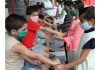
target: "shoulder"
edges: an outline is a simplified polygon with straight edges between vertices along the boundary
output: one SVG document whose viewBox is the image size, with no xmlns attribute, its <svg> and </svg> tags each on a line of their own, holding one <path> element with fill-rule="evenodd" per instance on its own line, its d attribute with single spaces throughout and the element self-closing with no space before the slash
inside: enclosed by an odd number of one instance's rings
<svg viewBox="0 0 100 70">
<path fill-rule="evenodd" d="M 87 42 L 86 43 L 83 47 L 83 49 L 95 49 L 95 38 L 92 38 Z"/>
<path fill-rule="evenodd" d="M 17 39 L 6 34 L 6 42 L 5 42 L 7 47 L 5 47 L 10 49 L 11 48 L 15 45 L 19 43 L 20 43 Z"/>
</svg>

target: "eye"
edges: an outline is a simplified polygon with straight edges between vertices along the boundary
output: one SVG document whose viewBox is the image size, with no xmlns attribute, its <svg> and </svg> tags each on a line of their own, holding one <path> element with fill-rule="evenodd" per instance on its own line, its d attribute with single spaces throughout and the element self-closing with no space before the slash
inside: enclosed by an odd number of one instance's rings
<svg viewBox="0 0 100 70">
<path fill-rule="evenodd" d="M 12 32 L 18 32 L 16 30 L 12 30 Z"/>
<path fill-rule="evenodd" d="M 23 29 L 22 31 L 26 30 L 27 29 Z"/>
<path fill-rule="evenodd" d="M 10 31 L 13 32 L 14 32 L 14 33 L 18 31 L 14 29 Z"/>
<path fill-rule="evenodd" d="M 28 29 L 22 29 L 24 30 L 20 30 L 22 31 L 26 31 Z"/>
</svg>

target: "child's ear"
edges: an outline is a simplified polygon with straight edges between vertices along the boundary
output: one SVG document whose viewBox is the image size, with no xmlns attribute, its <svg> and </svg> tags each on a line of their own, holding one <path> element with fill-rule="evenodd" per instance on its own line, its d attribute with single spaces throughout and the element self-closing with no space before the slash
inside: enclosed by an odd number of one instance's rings
<svg viewBox="0 0 100 70">
<path fill-rule="evenodd" d="M 13 29 L 11 31 L 12 36 L 13 35 L 14 35 L 18 34 L 17 30 Z"/>
<path fill-rule="evenodd" d="M 91 19 L 93 23 L 94 24 L 95 24 L 95 20 L 93 19 Z"/>
<path fill-rule="evenodd" d="M 90 21 L 93 26 L 95 24 L 95 20 L 93 19 L 90 20 Z"/>
</svg>

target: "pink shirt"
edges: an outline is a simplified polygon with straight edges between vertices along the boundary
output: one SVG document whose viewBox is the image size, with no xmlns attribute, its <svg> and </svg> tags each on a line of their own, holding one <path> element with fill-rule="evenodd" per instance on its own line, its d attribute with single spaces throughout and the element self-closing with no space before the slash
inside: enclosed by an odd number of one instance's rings
<svg viewBox="0 0 100 70">
<path fill-rule="evenodd" d="M 79 19 L 75 19 L 72 23 L 72 24 L 68 32 L 68 33 L 67 37 L 64 37 L 64 39 L 67 45 L 66 44 L 66 48 L 67 48 L 69 52 L 73 52 L 77 51 L 80 40 L 82 35 L 83 35 L 84 31 L 81 27 L 80 24 L 80 20 Z"/>
</svg>

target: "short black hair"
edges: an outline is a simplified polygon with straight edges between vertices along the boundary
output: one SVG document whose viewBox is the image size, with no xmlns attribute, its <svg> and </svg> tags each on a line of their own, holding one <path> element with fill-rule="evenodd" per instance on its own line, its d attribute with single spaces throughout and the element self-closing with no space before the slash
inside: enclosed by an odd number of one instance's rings
<svg viewBox="0 0 100 70">
<path fill-rule="evenodd" d="M 55 0 L 58 2 L 61 4 L 61 3 L 67 1 L 65 0 Z"/>
<path fill-rule="evenodd" d="M 32 5 L 34 6 L 28 6 L 26 12 L 27 15 L 31 15 L 33 11 L 34 12 L 38 12 L 38 6 L 36 5 Z"/>
<path fill-rule="evenodd" d="M 77 10 L 76 4 L 72 1 L 66 1 L 65 0 L 64 5 L 70 7 L 72 6 Z"/>
<path fill-rule="evenodd" d="M 72 1 L 66 1 L 65 0 L 64 5 L 69 6 L 74 6 L 74 2 Z"/>
<path fill-rule="evenodd" d="M 42 2 L 37 2 L 37 5 L 40 5 L 41 3 Z"/>
<path fill-rule="evenodd" d="M 42 19 L 46 18 L 45 17 L 43 14 L 39 14 L 39 18 Z"/>
<path fill-rule="evenodd" d="M 13 29 L 17 30 L 22 27 L 26 22 L 27 24 L 27 20 L 22 16 L 16 15 L 17 14 L 12 14 L 8 16 L 5 21 L 5 27 L 8 32 L 11 33 L 12 28 Z"/>
<path fill-rule="evenodd" d="M 85 9 L 84 15 L 83 13 L 82 17 L 87 20 L 94 19 L 95 19 L 95 7 L 91 6 L 87 7 Z"/>
<path fill-rule="evenodd" d="M 75 4 L 77 9 L 78 9 L 79 13 L 80 16 L 84 10 L 84 3 L 81 1 L 74 1 Z"/>
<path fill-rule="evenodd" d="M 41 7 L 44 8 L 45 6 L 45 5 L 42 1 L 41 3 Z"/>
</svg>

